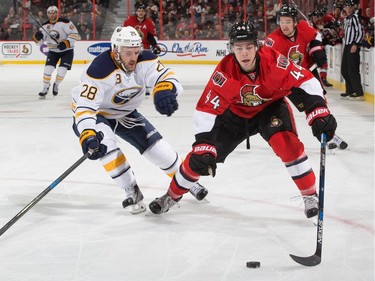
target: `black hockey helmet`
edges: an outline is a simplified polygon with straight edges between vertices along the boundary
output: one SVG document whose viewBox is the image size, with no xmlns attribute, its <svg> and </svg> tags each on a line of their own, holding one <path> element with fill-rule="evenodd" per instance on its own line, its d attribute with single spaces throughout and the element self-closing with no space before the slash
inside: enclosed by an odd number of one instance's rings
<svg viewBox="0 0 375 281">
<path fill-rule="evenodd" d="M 247 21 L 240 21 L 242 22 L 238 22 L 234 23 L 229 33 L 230 42 L 228 43 L 232 44 L 236 42 L 243 41 L 254 41 L 257 46 L 258 42 L 258 33 L 254 26 L 251 22 Z"/>
<path fill-rule="evenodd" d="M 148 6 L 144 3 L 138 2 L 136 2 L 134 6 L 135 8 L 135 10 L 142 9 L 146 11 L 147 7 Z"/>
<path fill-rule="evenodd" d="M 344 5 L 345 6 L 352 6 L 350 7 L 357 5 L 358 3 L 358 1 L 354 0 L 345 0 Z"/>
<path fill-rule="evenodd" d="M 279 16 L 283 16 L 296 18 L 298 14 L 298 10 L 297 9 L 294 5 L 291 5 L 283 4 L 279 11 Z"/>
<path fill-rule="evenodd" d="M 343 7 L 342 1 L 341 3 L 340 1 L 333 4 L 334 9 L 335 8 L 339 8 L 341 11 Z"/>
<path fill-rule="evenodd" d="M 316 9 L 316 15 L 320 17 L 322 17 L 325 13 L 322 9 L 318 9 L 317 11 Z"/>
<path fill-rule="evenodd" d="M 315 16 L 316 16 L 316 11 L 312 11 L 308 13 L 308 17 L 311 18 Z"/>
</svg>

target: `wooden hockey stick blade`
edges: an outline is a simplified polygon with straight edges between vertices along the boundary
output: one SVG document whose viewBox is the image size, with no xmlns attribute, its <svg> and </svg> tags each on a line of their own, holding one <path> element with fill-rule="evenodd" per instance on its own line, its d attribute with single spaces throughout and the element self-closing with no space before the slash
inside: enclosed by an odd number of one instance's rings
<svg viewBox="0 0 375 281">
<path fill-rule="evenodd" d="M 290 254 L 289 256 L 296 262 L 302 265 L 307 266 L 315 266 L 321 263 L 321 256 L 317 254 L 311 255 L 313 256 L 305 257 L 301 257 Z"/>
</svg>

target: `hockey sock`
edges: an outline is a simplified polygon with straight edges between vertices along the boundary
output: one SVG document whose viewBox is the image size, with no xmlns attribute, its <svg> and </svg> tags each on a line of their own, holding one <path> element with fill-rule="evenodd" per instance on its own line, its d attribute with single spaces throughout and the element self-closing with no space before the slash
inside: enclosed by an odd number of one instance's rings
<svg viewBox="0 0 375 281">
<path fill-rule="evenodd" d="M 269 143 L 273 149 L 276 155 L 280 157 L 287 169 L 290 176 L 297 186 L 300 191 L 302 195 L 310 195 L 314 193 L 316 189 L 315 182 L 316 179 L 310 163 L 309 164 L 308 158 L 304 151 L 304 147 L 302 143 L 294 133 L 285 131 L 286 132 L 282 132 L 274 134 L 269 141 Z"/>
</svg>

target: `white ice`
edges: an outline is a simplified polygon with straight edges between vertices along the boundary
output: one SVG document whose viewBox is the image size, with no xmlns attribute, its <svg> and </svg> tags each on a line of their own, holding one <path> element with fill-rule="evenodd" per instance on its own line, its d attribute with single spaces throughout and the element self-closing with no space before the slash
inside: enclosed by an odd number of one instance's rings
<svg viewBox="0 0 375 281">
<path fill-rule="evenodd" d="M 251 138 L 251 149 L 247 150 L 244 142 L 230 155 L 225 164 L 219 164 L 216 177 L 202 177 L 200 182 L 209 189 L 208 202 L 198 202 L 188 193 L 180 202 L 180 208 L 174 208 L 164 215 L 132 215 L 120 205 L 126 193 L 113 183 L 98 161 L 86 160 L 24 215 L 0 237 L 0 279 L 5 281 L 98 281 L 212 281 L 239 281 L 246 280 L 269 281 L 313 280 L 326 281 L 374 281 L 374 111 L 373 104 L 340 100 L 338 90 L 329 90 L 327 96 L 331 110 L 339 122 L 337 134 L 346 140 L 350 146 L 345 150 L 327 151 L 322 264 L 314 267 L 304 267 L 294 262 L 288 255 L 310 256 L 316 251 L 316 226 L 304 216 L 302 199 L 292 199 L 300 194 L 283 165 L 259 135 Z M 61 85 L 59 95 L 54 98 L 49 94 L 45 100 L 38 100 L 38 93 L 42 88 L 43 66 L 16 66 L 2 65 L 0 69 L 0 227 L 2 227 L 81 157 L 81 147 L 71 128 L 70 89 L 77 84 L 83 65 L 75 65 Z M 151 98 L 147 98 L 140 109 L 183 157 L 190 149 L 193 141 L 192 114 L 196 102 L 214 67 L 202 65 L 174 65 L 175 69 L 186 89 L 185 94 L 180 97 L 180 110 L 170 118 L 159 115 L 154 108 Z M 128 143 L 120 143 L 134 170 L 147 205 L 156 197 L 165 193 L 170 179 L 141 156 Z M 303 115 L 295 111 L 297 126 L 309 157 L 318 178 L 320 144 L 312 135 Z M 261 267 L 257 269 L 245 268 L 246 261 L 261 261 Z"/>
</svg>

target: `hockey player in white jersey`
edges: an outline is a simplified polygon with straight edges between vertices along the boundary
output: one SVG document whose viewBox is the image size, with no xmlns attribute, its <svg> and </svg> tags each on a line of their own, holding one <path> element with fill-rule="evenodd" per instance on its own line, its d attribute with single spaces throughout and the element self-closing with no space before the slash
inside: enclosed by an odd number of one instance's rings
<svg viewBox="0 0 375 281">
<path fill-rule="evenodd" d="M 168 175 L 172 177 L 176 172 L 181 162 L 180 157 L 170 144 L 164 140 L 157 130 L 137 109 L 143 101 L 146 93 L 146 88 L 153 88 L 153 100 L 157 111 L 161 114 L 171 116 L 178 108 L 177 96 L 183 93 L 183 88 L 175 74 L 170 68 L 164 66 L 152 52 L 143 50 L 141 37 L 133 27 L 116 27 L 111 39 L 111 49 L 102 53 L 93 60 L 81 77 L 80 85 L 72 90 L 74 121 L 73 127 L 82 147 L 83 153 L 93 152 L 89 158 L 93 160 L 100 159 L 103 166 L 118 186 L 125 190 L 126 198 L 122 204 L 124 208 L 129 207 L 131 213 L 136 214 L 147 210 L 143 201 L 143 195 L 137 184 L 135 176 L 125 155 L 118 146 L 115 136 L 122 138 L 136 148 L 147 159 L 159 167 Z M 198 183 L 190 193 L 198 200 L 202 200 L 207 194 L 207 190 Z"/>
<path fill-rule="evenodd" d="M 42 27 L 33 35 L 33 39 L 38 45 L 42 45 L 45 41 L 49 50 L 44 68 L 43 79 L 43 89 L 39 94 L 40 99 L 44 99 L 48 92 L 50 86 L 52 75 L 60 59 L 60 62 L 57 71 L 55 82 L 54 81 L 52 92 L 55 97 L 58 93 L 58 87 L 66 75 L 67 71 L 71 69 L 74 55 L 74 43 L 81 39 L 75 26 L 69 19 L 58 17 L 58 8 L 55 6 L 50 6 L 47 10 L 48 21 L 42 24 Z"/>
</svg>

